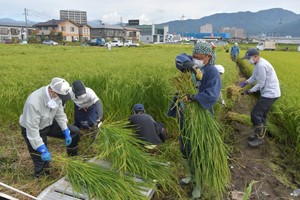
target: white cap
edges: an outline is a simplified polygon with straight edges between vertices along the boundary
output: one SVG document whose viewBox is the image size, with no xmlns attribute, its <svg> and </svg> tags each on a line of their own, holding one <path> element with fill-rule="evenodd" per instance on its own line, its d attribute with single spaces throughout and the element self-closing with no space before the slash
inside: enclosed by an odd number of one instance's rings
<svg viewBox="0 0 300 200">
<path fill-rule="evenodd" d="M 239 44 L 236 42 L 233 44 L 236 46 Z"/>
<path fill-rule="evenodd" d="M 219 72 L 219 73 L 223 74 L 225 71 L 224 67 L 221 65 L 215 65 L 215 66 Z"/>
<path fill-rule="evenodd" d="M 66 80 L 61 78 L 56 77 L 54 78 L 53 78 L 49 86 L 50 86 L 53 91 L 59 96 L 62 101 L 66 101 L 71 99 L 71 97 L 69 93 L 70 89 L 70 85 L 69 84 Z"/>
</svg>

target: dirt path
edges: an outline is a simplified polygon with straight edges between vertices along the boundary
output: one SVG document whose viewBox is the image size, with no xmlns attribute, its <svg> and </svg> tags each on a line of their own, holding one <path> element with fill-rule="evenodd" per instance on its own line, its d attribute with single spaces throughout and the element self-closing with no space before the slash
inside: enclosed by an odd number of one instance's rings
<svg viewBox="0 0 300 200">
<path fill-rule="evenodd" d="M 237 191 L 244 192 L 251 181 L 257 181 L 252 188 L 251 200 L 284 200 L 300 200 L 300 197 L 294 197 L 289 194 L 293 192 L 293 189 L 287 186 L 276 178 L 277 176 L 270 166 L 270 163 L 275 165 L 274 162 L 274 156 L 278 150 L 274 149 L 271 141 L 267 139 L 265 144 L 255 148 L 248 146 L 248 136 L 253 132 L 252 128 L 243 124 L 235 122 L 232 122 L 232 127 L 236 130 L 234 142 L 234 155 L 231 168 L 232 181 L 231 182 L 231 191 Z M 232 110 L 234 112 L 244 114 L 249 114 L 255 102 L 256 101 L 249 96 L 241 96 L 239 100 Z"/>
</svg>

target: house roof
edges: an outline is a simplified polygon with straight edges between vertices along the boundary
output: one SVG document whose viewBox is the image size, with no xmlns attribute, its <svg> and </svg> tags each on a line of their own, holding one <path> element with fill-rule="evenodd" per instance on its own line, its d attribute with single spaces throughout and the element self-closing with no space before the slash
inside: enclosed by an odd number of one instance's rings
<svg viewBox="0 0 300 200">
<path fill-rule="evenodd" d="M 8 24 L 0 24 L 0 27 L 4 27 L 15 28 L 26 28 L 26 25 L 17 25 L 6 23 Z M 28 30 L 29 28 L 32 29 L 34 28 L 31 26 L 27 26 Z"/>
<path fill-rule="evenodd" d="M 92 28 L 90 25 L 86 24 L 78 24 L 80 27 L 87 26 L 90 28 Z"/>
<path fill-rule="evenodd" d="M 100 29 L 114 29 L 123 30 L 123 27 L 114 25 L 103 25 L 99 26 L 95 26 L 91 28 Z"/>
<path fill-rule="evenodd" d="M 45 22 L 41 22 L 34 25 L 33 25 L 34 27 L 43 26 L 57 26 L 62 23 L 66 21 L 68 21 L 76 25 L 76 26 L 80 26 L 79 25 L 71 20 L 67 19 L 68 20 L 57 20 L 53 19 Z"/>
<path fill-rule="evenodd" d="M 141 31 L 139 29 L 131 27 L 123 27 L 123 29 L 125 29 L 127 31 Z"/>
</svg>

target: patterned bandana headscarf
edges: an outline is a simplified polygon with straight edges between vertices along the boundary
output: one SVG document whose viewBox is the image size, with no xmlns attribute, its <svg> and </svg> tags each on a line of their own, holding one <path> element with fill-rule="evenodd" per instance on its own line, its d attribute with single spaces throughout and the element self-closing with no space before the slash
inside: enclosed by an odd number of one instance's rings
<svg viewBox="0 0 300 200">
<path fill-rule="evenodd" d="M 193 51 L 193 54 L 198 54 L 211 55 L 211 60 L 210 58 L 209 64 L 214 65 L 216 57 L 216 55 L 213 49 L 212 50 L 212 46 L 211 44 L 206 42 L 207 41 L 202 41 L 200 42 L 195 44 Z"/>
</svg>

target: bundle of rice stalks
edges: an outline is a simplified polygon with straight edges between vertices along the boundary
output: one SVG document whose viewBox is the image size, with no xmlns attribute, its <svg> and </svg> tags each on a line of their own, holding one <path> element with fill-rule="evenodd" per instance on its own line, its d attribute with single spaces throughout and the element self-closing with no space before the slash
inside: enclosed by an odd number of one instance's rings
<svg viewBox="0 0 300 200">
<path fill-rule="evenodd" d="M 191 103 L 193 104 L 188 105 L 185 112 L 185 118 L 183 138 L 185 142 L 190 142 L 191 146 L 191 153 L 189 159 L 190 164 L 194 173 L 194 176 L 197 186 L 203 188 L 204 192 L 211 196 L 215 197 L 216 199 L 220 199 L 225 191 L 226 187 L 230 180 L 230 172 L 228 166 L 227 153 L 228 155 L 226 146 L 222 140 L 220 133 L 220 129 L 217 122 L 213 118 L 210 112 L 204 109 L 200 106 L 195 103 Z"/>
<path fill-rule="evenodd" d="M 106 159 L 112 164 L 112 168 L 119 171 L 122 174 L 134 176 L 140 176 L 147 182 L 153 184 L 153 180 L 156 180 L 162 188 L 163 190 L 170 191 L 179 195 L 180 196 L 181 189 L 178 186 L 176 177 L 172 173 L 169 167 L 168 167 L 163 163 L 155 158 L 145 151 L 141 144 L 145 144 L 135 136 L 131 128 L 126 128 L 127 122 L 125 121 L 119 121 L 117 122 L 111 122 L 103 124 L 94 144 L 97 145 L 98 151 L 98 157 L 101 159 Z"/>
<path fill-rule="evenodd" d="M 70 183 L 71 183 L 74 190 L 78 195 L 79 193 L 88 195 L 89 199 L 117 199 L 115 200 L 124 199 L 147 199 L 142 194 L 137 188 L 144 185 L 142 183 L 134 182 L 133 177 L 123 176 L 116 172 L 102 167 L 94 163 L 80 161 L 80 160 L 60 158 L 59 160 L 64 164 L 67 172 L 67 176 Z"/>
<path fill-rule="evenodd" d="M 230 180 L 230 172 L 228 166 L 227 154 L 228 154 L 227 148 L 221 138 L 219 125 L 212 115 L 209 111 L 201 107 L 197 102 L 187 104 L 184 113 L 184 126 L 181 134 L 185 144 L 190 141 L 191 147 L 191 153 L 189 158 L 189 162 L 193 172 L 197 187 L 201 187 L 206 194 L 216 199 L 221 199 L 228 183 Z M 180 92 L 183 94 L 196 94 L 195 86 L 190 73 L 181 74 L 180 82 Z"/>
<path fill-rule="evenodd" d="M 227 116 L 229 119 L 229 120 L 238 122 L 248 126 L 252 126 L 252 123 L 249 115 L 237 113 L 235 112 L 230 112 L 230 110 L 227 114 Z"/>
</svg>

